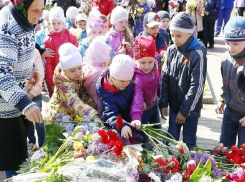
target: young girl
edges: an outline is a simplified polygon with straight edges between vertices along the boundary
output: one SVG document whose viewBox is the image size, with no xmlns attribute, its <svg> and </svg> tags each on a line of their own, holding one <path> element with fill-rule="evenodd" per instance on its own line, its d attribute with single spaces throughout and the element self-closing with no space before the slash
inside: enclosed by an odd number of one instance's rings
<svg viewBox="0 0 245 182">
<path fill-rule="evenodd" d="M 150 12 L 150 8 L 147 3 L 147 0 L 137 0 L 138 4 L 135 6 L 134 11 L 135 16 L 134 25 L 134 36 L 136 36 L 143 31 L 144 31 L 143 27 L 143 23 L 145 14 L 148 14 L 146 13 Z"/>
<path fill-rule="evenodd" d="M 133 36 L 132 36 L 128 27 L 128 12 L 123 8 L 119 6 L 115 8 L 114 8 L 111 14 L 111 18 L 110 21 L 113 26 L 111 28 L 107 33 L 106 35 L 106 39 L 107 37 L 109 42 L 112 46 L 112 50 L 113 49 L 116 55 L 119 54 L 126 54 L 131 56 L 132 58 L 133 56 Z"/>
<path fill-rule="evenodd" d="M 110 47 L 103 41 L 99 39 L 99 37 L 92 42 L 86 52 L 86 55 L 83 61 L 85 65 L 84 64 L 83 71 L 83 85 L 88 93 L 89 96 L 93 98 L 99 108 L 97 110 L 98 112 L 101 119 L 102 113 L 102 103 L 101 99 L 97 96 L 96 89 L 96 84 L 98 79 L 101 74 L 101 73 L 107 66 L 109 62 L 110 51 Z"/>
<path fill-rule="evenodd" d="M 102 19 L 98 16 L 96 15 L 92 15 L 90 16 L 89 16 L 86 27 L 87 34 L 88 36 L 79 43 L 79 48 L 78 46 L 79 51 L 83 58 L 85 55 L 85 53 L 88 48 L 90 44 L 96 37 L 104 35 L 104 27 Z M 114 56 L 114 52 L 111 48 L 110 57 L 113 58 Z M 110 46 L 110 44 L 105 38 L 105 42 Z"/>
<path fill-rule="evenodd" d="M 157 93 L 159 89 L 160 84 L 160 80 L 159 75 L 157 69 L 157 63 L 155 59 L 156 48 L 154 39 L 150 36 L 141 36 L 136 38 L 134 44 L 135 56 L 135 62 L 136 64 L 134 72 L 135 76 L 134 77 L 134 84 L 135 82 L 134 90 L 134 94 L 130 114 L 132 118 L 132 123 L 130 124 L 138 130 L 140 130 L 142 124 L 147 124 L 160 123 L 160 118 L 158 109 L 157 98 Z M 161 128 L 160 124 L 157 128 Z M 145 109 L 144 107 L 145 104 Z"/>
<path fill-rule="evenodd" d="M 104 27 L 104 34 L 106 34 L 109 29 L 109 24 L 108 20 L 106 16 L 101 14 L 101 15 L 98 16 L 102 19 Z"/>
<path fill-rule="evenodd" d="M 44 42 L 45 48 L 49 48 L 54 51 L 55 51 L 55 53 L 54 57 L 47 57 L 45 66 L 46 70 L 46 81 L 50 99 L 53 93 L 54 86 L 53 79 L 54 70 L 57 65 L 59 62 L 59 55 L 58 50 L 61 45 L 67 42 L 69 42 L 73 44 L 78 47 L 78 42 L 76 37 L 70 33 L 68 29 L 64 28 L 65 20 L 63 9 L 60 7 L 54 7 L 50 10 L 50 14 L 49 18 L 51 25 L 51 31 L 48 36 L 45 40 Z"/>
<path fill-rule="evenodd" d="M 117 129 L 120 132 L 122 137 L 127 138 L 132 137 L 132 131 L 128 122 L 131 122 L 131 118 L 129 114 L 130 110 L 130 106 L 132 101 L 133 91 L 133 84 L 131 81 L 133 77 L 134 71 L 134 64 L 131 57 L 127 55 L 118 55 L 113 58 L 112 63 L 109 68 L 105 69 L 101 75 L 97 82 L 96 89 L 98 96 L 102 99 L 103 115 L 104 121 L 109 128 Z M 116 120 L 119 115 L 123 118 L 123 126 L 121 130 L 116 128 Z"/>
<path fill-rule="evenodd" d="M 46 120 L 55 120 L 58 113 L 62 113 L 65 115 L 69 115 L 72 121 L 77 117 L 81 117 L 85 119 L 88 118 L 95 121 L 100 121 L 98 114 L 96 110 L 87 104 L 91 105 L 95 103 L 90 97 L 85 94 L 86 93 L 81 86 L 82 86 L 82 58 L 76 46 L 70 43 L 66 43 L 61 46 L 59 50 L 60 58 L 60 62 L 57 66 L 55 70 L 54 76 L 54 80 L 55 86 L 54 93 L 48 104 L 47 109 L 47 113 Z"/>
<path fill-rule="evenodd" d="M 78 8 L 74 7 L 75 6 L 71 6 L 67 9 L 66 13 L 66 17 L 65 26 L 67 29 L 73 28 L 77 28 L 75 26 L 75 21 L 76 17 L 79 13 L 79 12 Z"/>
<path fill-rule="evenodd" d="M 221 72 L 223 80 L 222 92 L 222 100 L 218 105 L 216 111 L 217 114 L 224 114 L 223 119 L 221 130 L 220 141 L 226 147 L 230 147 L 236 144 L 236 139 L 238 135 L 238 148 L 245 142 L 245 108 L 244 110 L 245 102 L 244 100 L 245 96 L 245 35 L 239 32 L 245 32 L 245 17 L 232 17 L 226 25 L 224 30 L 224 34 L 226 46 L 228 51 L 224 55 L 222 59 L 221 66 Z M 224 108 L 226 104 L 226 108 Z"/>
</svg>

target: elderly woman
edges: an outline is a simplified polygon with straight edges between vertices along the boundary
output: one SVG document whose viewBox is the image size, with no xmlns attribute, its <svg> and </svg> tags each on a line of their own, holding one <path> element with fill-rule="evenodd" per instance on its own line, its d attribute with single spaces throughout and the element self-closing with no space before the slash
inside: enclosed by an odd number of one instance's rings
<svg viewBox="0 0 245 182">
<path fill-rule="evenodd" d="M 19 165 L 27 158 L 27 135 L 28 121 L 42 123 L 42 118 L 41 111 L 28 96 L 26 88 L 29 79 L 35 84 L 39 79 L 38 73 L 34 64 L 33 63 L 33 58 L 35 47 L 35 43 L 33 29 L 33 25 L 37 24 L 38 20 L 42 16 L 44 5 L 44 0 L 11 0 L 8 6 L 4 7 L 0 12 L 1 21 L 0 22 L 0 171 L 5 171 L 7 179 L 13 176 L 19 168 Z"/>
</svg>

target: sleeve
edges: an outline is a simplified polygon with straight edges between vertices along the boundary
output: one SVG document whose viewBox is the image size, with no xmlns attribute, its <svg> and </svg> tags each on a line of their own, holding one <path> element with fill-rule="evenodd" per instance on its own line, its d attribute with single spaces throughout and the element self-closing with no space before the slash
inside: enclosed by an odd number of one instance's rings
<svg viewBox="0 0 245 182">
<path fill-rule="evenodd" d="M 45 49 L 40 47 L 41 46 L 37 43 L 36 42 L 35 47 L 39 52 L 41 55 L 45 52 Z"/>
<path fill-rule="evenodd" d="M 46 79 L 48 83 L 51 86 L 49 87 L 53 87 L 56 85 L 53 82 L 53 78 L 54 70 L 55 68 L 53 63 L 55 58 L 53 57 L 47 57 L 45 58 L 46 60 L 45 68 L 46 72 L 45 70 L 46 74 Z M 53 50 L 50 44 L 48 39 L 44 41 L 45 48 L 49 48 Z"/>
<path fill-rule="evenodd" d="M 223 103 L 224 103 L 224 96 L 223 85 L 221 88 L 220 97 L 219 101 Z M 223 78 L 223 70 L 221 65 L 221 74 Z"/>
<path fill-rule="evenodd" d="M 112 102 L 114 101 L 112 100 L 105 99 L 107 100 L 103 100 L 103 109 L 104 107 L 103 113 L 103 117 L 105 122 L 107 123 L 104 123 L 110 127 L 110 128 L 115 129 L 117 130 L 116 126 L 116 122 L 115 122 L 118 116 L 121 115 L 118 107 L 116 103 Z M 123 122 L 123 126 L 126 125 L 130 126 L 129 125 L 124 119 Z"/>
<path fill-rule="evenodd" d="M 98 107 L 96 103 L 93 99 L 93 98 L 90 97 L 87 92 L 85 88 L 83 86 L 81 89 L 80 97 L 82 100 L 82 101 L 86 103 L 90 106 L 95 109 L 97 109 L 97 107 Z"/>
<path fill-rule="evenodd" d="M 115 7 L 114 1 L 113 0 L 109 0 L 108 3 L 108 12 L 107 19 L 108 17 L 108 22 L 110 22 L 111 13 L 112 11 Z"/>
<path fill-rule="evenodd" d="M 29 98 L 26 93 L 22 90 L 16 82 L 16 78 L 13 74 L 13 67 L 14 63 L 18 61 L 18 49 L 17 47 L 18 43 L 17 38 L 12 34 L 11 36 L 8 32 L 8 30 L 4 31 L 0 31 L 0 96 L 7 102 L 16 108 L 18 108 L 19 111 L 23 113 L 26 109 L 32 105 L 33 105 L 33 102 Z"/>
<path fill-rule="evenodd" d="M 139 75 L 135 75 L 134 86 L 134 90 L 133 99 L 132 101 L 130 114 L 132 119 L 132 121 L 137 120 L 141 120 L 143 113 L 143 100 L 144 102 L 143 95 L 143 78 L 139 78 L 141 77 Z"/>
<path fill-rule="evenodd" d="M 205 82 L 206 72 L 206 62 L 203 54 L 199 53 L 200 55 L 200 57 L 195 60 L 192 67 L 191 74 L 191 80 L 189 89 L 187 93 L 181 106 L 180 107 L 180 113 L 185 117 L 187 117 L 190 113 L 192 111 L 195 109 L 197 103 L 198 103 L 202 96 Z"/>
<path fill-rule="evenodd" d="M 216 3 L 217 1 L 216 5 L 217 6 L 213 9 L 209 11 L 209 13 L 210 15 L 219 13 L 221 9 L 221 0 L 217 0 Z"/>
<path fill-rule="evenodd" d="M 168 103 L 169 89 L 170 77 L 169 79 L 170 65 L 171 58 L 167 55 L 170 55 L 170 50 L 169 48 L 166 54 L 165 53 L 166 61 L 163 66 L 162 69 L 161 78 L 162 76 L 161 82 L 162 80 L 161 87 L 162 87 L 161 92 L 161 96 L 159 102 L 159 107 L 160 109 L 168 107 Z"/>
<path fill-rule="evenodd" d="M 65 98 L 65 101 L 68 106 L 73 109 L 76 113 L 77 114 L 82 117 L 87 116 L 92 120 L 94 119 L 94 117 L 98 115 L 97 111 L 91 107 L 81 99 L 80 100 L 78 93 L 74 91 L 75 85 L 74 85 L 69 82 L 59 83 L 59 87 L 63 95 L 63 98 Z"/>
</svg>

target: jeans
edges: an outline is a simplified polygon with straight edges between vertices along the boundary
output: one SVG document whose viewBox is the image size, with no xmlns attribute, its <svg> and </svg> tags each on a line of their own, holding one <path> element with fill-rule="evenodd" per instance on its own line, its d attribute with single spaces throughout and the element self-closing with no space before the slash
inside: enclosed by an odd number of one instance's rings
<svg viewBox="0 0 245 182">
<path fill-rule="evenodd" d="M 141 119 L 142 123 L 143 124 L 155 124 L 160 123 L 160 117 L 158 107 L 158 103 L 156 103 L 152 108 L 148 110 L 143 112 L 142 121 Z M 157 128 L 161 129 L 161 125 L 156 125 L 155 128 Z"/>
<path fill-rule="evenodd" d="M 178 142 L 180 135 L 181 128 L 183 125 L 183 142 L 186 143 L 188 148 L 190 149 L 196 146 L 196 141 L 197 137 L 196 136 L 198 120 L 200 117 L 200 111 L 190 112 L 190 114 L 186 119 L 185 123 L 183 124 L 177 124 L 175 120 L 179 111 L 174 110 L 170 108 L 169 121 L 169 127 L 168 131 Z"/>
<path fill-rule="evenodd" d="M 207 19 L 209 18 L 206 16 L 204 16 L 203 19 L 203 27 L 204 25 L 203 34 L 203 42 L 206 47 L 207 47 L 207 43 L 209 43 L 210 46 L 213 46 L 214 44 L 214 32 L 215 20 L 211 19 Z"/>
<path fill-rule="evenodd" d="M 38 141 L 38 146 L 41 147 L 42 147 L 43 143 L 45 139 L 45 132 L 44 123 L 34 123 L 29 121 L 28 135 L 29 143 L 34 143 L 34 144 L 36 143 L 36 139 L 35 135 L 34 126 L 34 124 L 37 131 Z M 41 111 L 42 107 L 42 94 L 41 94 L 37 96 L 32 99 L 40 109 Z"/>
<path fill-rule="evenodd" d="M 224 113 L 223 120 L 221 128 L 220 143 L 222 143 L 225 145 L 223 146 L 229 147 L 236 144 L 236 138 L 238 134 L 238 146 L 243 145 L 241 144 L 245 143 L 245 127 L 242 126 L 239 122 L 240 119 L 245 117 L 234 111 L 228 107 L 226 107 Z"/>
<path fill-rule="evenodd" d="M 10 178 L 15 175 L 17 174 L 16 170 L 7 170 L 9 171 L 5 171 L 6 179 Z"/>
<path fill-rule="evenodd" d="M 222 23 L 223 25 L 223 29 L 228 21 L 229 21 L 231 12 L 232 12 L 232 8 L 227 8 L 229 9 L 221 9 L 219 15 L 216 26 L 215 34 L 218 35 L 219 35 L 222 27 Z M 223 23 L 224 21 L 224 25 Z"/>
</svg>

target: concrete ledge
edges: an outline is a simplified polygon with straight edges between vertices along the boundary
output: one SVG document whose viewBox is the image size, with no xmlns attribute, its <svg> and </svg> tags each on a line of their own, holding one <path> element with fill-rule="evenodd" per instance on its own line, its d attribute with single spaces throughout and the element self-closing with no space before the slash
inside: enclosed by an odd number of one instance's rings
<svg viewBox="0 0 245 182">
<path fill-rule="evenodd" d="M 209 83 L 209 79 L 206 79 L 204 90 L 203 99 L 203 104 L 214 104 L 214 99 L 212 93 L 210 89 Z"/>
</svg>

